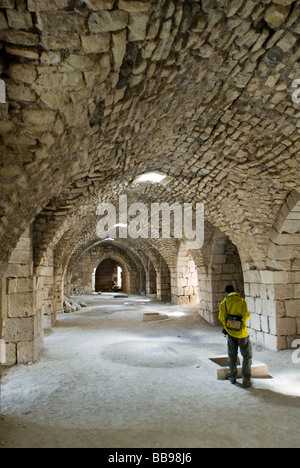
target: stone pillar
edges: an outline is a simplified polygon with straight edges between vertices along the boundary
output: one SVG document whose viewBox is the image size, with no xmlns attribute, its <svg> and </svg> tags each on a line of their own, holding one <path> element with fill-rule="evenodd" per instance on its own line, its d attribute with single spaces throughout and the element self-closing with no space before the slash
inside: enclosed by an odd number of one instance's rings
<svg viewBox="0 0 300 468">
<path fill-rule="evenodd" d="M 157 290 L 156 279 L 157 277 L 155 269 L 153 265 L 149 259 L 148 263 L 148 267 L 146 271 L 146 292 L 147 296 L 154 297 L 156 297 Z"/>
<path fill-rule="evenodd" d="M 63 313 L 64 309 L 63 307 L 64 297 L 63 299 L 64 293 L 64 284 L 62 272 L 56 271 L 54 275 L 54 302 L 53 300 L 54 306 L 53 304 L 55 320 L 56 321 L 57 314 Z"/>
<path fill-rule="evenodd" d="M 55 325 L 56 321 L 55 295 L 55 286 L 54 269 L 52 265 L 47 266 L 44 271 L 43 284 L 43 312 L 44 328 L 45 330 L 50 329 Z"/>
<path fill-rule="evenodd" d="M 158 274 L 157 275 L 157 298 L 163 302 L 170 302 L 171 300 L 171 282 L 170 271 L 168 267 L 165 263 L 161 262 L 161 263 Z"/>
<path fill-rule="evenodd" d="M 249 327 L 250 331 L 250 336 L 255 344 L 276 351 L 291 348 L 293 341 L 300 338 L 300 329 L 299 310 L 300 302 L 298 286 L 296 273 L 280 271 L 253 271 L 249 270 L 245 272 L 245 294 L 251 316 Z"/>
<path fill-rule="evenodd" d="M 36 361 L 43 346 L 43 285 L 41 280 L 33 275 L 33 259 L 32 238 L 31 229 L 27 229 L 19 241 L 10 258 L 7 270 L 4 276 L 2 291 L 3 341 L 5 341 L 6 349 L 6 365 L 12 365 L 18 363 L 23 364 Z"/>
<path fill-rule="evenodd" d="M 199 304 L 198 282 L 198 278 L 197 269 L 194 261 L 190 253 L 184 244 L 182 244 L 179 251 L 177 261 L 177 304 Z"/>
</svg>

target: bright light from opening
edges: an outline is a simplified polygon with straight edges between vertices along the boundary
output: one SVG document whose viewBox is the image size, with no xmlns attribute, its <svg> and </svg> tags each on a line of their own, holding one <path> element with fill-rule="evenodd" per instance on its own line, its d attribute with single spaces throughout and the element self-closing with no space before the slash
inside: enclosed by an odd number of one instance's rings
<svg viewBox="0 0 300 468">
<path fill-rule="evenodd" d="M 116 239 L 110 238 L 106 238 L 105 241 L 113 241 Z"/>
<path fill-rule="evenodd" d="M 138 182 L 147 182 L 156 183 L 160 183 L 168 176 L 156 173 L 148 173 L 143 175 L 138 178 Z"/>
<path fill-rule="evenodd" d="M 182 312 L 173 312 L 169 313 L 168 311 L 168 315 L 174 317 L 179 317 L 177 318 L 185 317 L 186 315 L 186 313 Z"/>
</svg>

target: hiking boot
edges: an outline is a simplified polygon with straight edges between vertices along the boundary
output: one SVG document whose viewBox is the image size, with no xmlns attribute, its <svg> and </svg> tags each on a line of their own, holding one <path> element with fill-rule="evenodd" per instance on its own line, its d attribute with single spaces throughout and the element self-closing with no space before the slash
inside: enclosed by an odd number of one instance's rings
<svg viewBox="0 0 300 468">
<path fill-rule="evenodd" d="M 231 384 L 234 385 L 236 385 L 237 382 L 236 379 L 229 379 Z"/>
<path fill-rule="evenodd" d="M 252 385 L 251 381 L 247 381 L 243 380 L 242 388 L 244 389 L 248 389 L 252 387 Z"/>
</svg>

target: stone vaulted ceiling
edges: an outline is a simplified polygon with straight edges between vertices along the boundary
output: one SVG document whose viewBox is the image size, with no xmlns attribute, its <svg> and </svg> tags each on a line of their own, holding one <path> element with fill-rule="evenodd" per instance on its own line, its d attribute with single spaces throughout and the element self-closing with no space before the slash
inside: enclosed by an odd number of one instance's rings
<svg viewBox="0 0 300 468">
<path fill-rule="evenodd" d="M 299 190 L 300 106 L 292 102 L 293 81 L 300 78 L 300 2 L 291 0 L 205 0 L 201 1 L 167 0 L 146 1 L 128 0 L 0 0 L 0 72 L 7 85 L 7 104 L 0 104 L 0 211 L 1 261 L 5 262 L 27 225 L 34 222 L 36 248 L 40 258 L 49 246 L 70 258 L 75 251 L 92 242 L 96 223 L 96 208 L 100 201 L 116 201 L 119 194 L 127 193 L 132 200 L 204 202 L 207 222 L 223 231 L 248 255 L 252 248 L 254 257 L 267 249 L 265 242 L 281 205 L 292 188 Z M 172 177 L 167 186 L 132 186 L 134 179 L 145 171 L 160 171 Z"/>
</svg>

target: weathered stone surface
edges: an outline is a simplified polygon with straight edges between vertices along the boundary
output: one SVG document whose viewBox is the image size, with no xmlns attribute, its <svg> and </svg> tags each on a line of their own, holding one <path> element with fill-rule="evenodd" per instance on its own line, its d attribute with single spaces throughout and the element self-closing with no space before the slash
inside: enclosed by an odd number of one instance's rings
<svg viewBox="0 0 300 468">
<path fill-rule="evenodd" d="M 130 12 L 148 12 L 150 7 L 149 2 L 145 1 L 127 0 L 119 0 L 119 1 L 118 5 L 121 10 L 124 10 Z"/>
<path fill-rule="evenodd" d="M 45 33 L 57 32 L 61 31 L 74 33 L 75 32 L 79 32 L 83 33 L 86 29 L 85 22 L 85 17 L 75 13 L 62 11 L 57 16 L 57 12 L 48 11 L 50 12 L 41 12 L 37 14 L 38 21 L 36 26 Z"/>
<path fill-rule="evenodd" d="M 8 27 L 7 21 L 3 13 L 1 11 L 0 14 L 0 27 L 1 31 L 3 29 L 7 29 Z"/>
<path fill-rule="evenodd" d="M 22 47 L 12 46 L 6 45 L 5 48 L 6 52 L 10 55 L 28 59 L 34 61 L 39 59 L 39 51 L 36 49 L 29 49 Z"/>
<path fill-rule="evenodd" d="M 0 0 L 0 8 L 14 9 L 15 7 L 15 0 Z"/>
<path fill-rule="evenodd" d="M 39 36 L 36 34 L 27 32 L 19 31 L 14 31 L 10 30 L 8 31 L 0 31 L 0 40 L 4 42 L 7 42 L 11 44 L 27 46 L 34 46 L 38 45 L 39 41 Z"/>
<path fill-rule="evenodd" d="M 292 100 L 293 81 L 300 78 L 298 41 L 300 11 L 295 1 L 283 0 L 262 2 L 233 0 L 220 7 L 219 2 L 103 0 L 87 0 L 81 3 L 64 0 L 0 0 L 0 38 L 3 55 L 0 70 L 7 84 L 7 103 L 0 105 L 1 158 L 0 197 L 1 262 L 11 261 L 6 271 L 2 316 L 8 321 L 25 317 L 8 317 L 18 313 L 18 307 L 9 307 L 15 299 L 9 295 L 28 294 L 13 289 L 21 278 L 31 277 L 36 295 L 33 307 L 38 313 L 44 308 L 48 325 L 55 322 L 55 312 L 63 309 L 62 282 L 84 292 L 92 289 L 92 274 L 99 240 L 95 234 L 97 204 L 101 201 L 114 201 L 127 192 L 130 202 L 205 202 L 206 235 L 204 248 L 191 254 L 182 251 L 182 245 L 174 240 L 119 239 L 100 252 L 115 255 L 123 266 L 134 292 L 145 292 L 186 304 L 195 303 L 200 292 L 200 313 L 210 323 L 217 324 L 218 306 L 225 284 L 234 280 L 246 294 L 252 314 L 252 334 L 257 343 L 279 349 L 290 346 L 293 337 L 300 335 L 298 309 L 300 274 L 299 235 L 299 158 L 300 142 L 299 105 Z M 168 175 L 167 184 L 142 185 L 133 183 L 140 174 L 154 171 Z M 32 354 L 37 345 L 21 337 L 19 342 L 12 341 L 12 357 Z M 34 250 L 15 247 L 26 226 L 34 224 L 31 236 Z M 78 261 L 87 251 L 89 255 L 80 276 Z M 75 271 L 78 277 L 71 279 L 68 275 Z"/>
<path fill-rule="evenodd" d="M 28 10 L 31 11 L 47 11 L 63 9 L 68 7 L 70 3 L 70 0 L 28 0 Z"/>
<path fill-rule="evenodd" d="M 130 13 L 129 16 L 129 41 L 143 41 L 146 37 L 147 26 L 149 19 L 149 15 L 146 13 L 140 12 L 136 12 L 138 13 Z"/>
<path fill-rule="evenodd" d="M 37 71 L 32 66 L 23 64 L 11 64 L 9 67 L 8 72 L 9 76 L 13 79 L 19 81 L 25 82 L 26 83 L 31 84 L 36 80 L 37 76 Z"/>
<path fill-rule="evenodd" d="M 265 19 L 271 26 L 279 28 L 284 22 L 287 18 L 289 14 L 290 10 L 290 6 L 280 6 L 283 5 L 289 5 L 286 3 L 279 5 L 273 5 L 268 8 L 265 15 Z"/>
<path fill-rule="evenodd" d="M 41 63 L 44 65 L 58 65 L 61 61 L 61 52 L 47 51 L 41 54 Z"/>
<path fill-rule="evenodd" d="M 101 34 L 97 35 L 81 36 L 82 47 L 87 54 L 91 54 L 104 53 L 109 51 L 110 47 L 110 42 L 111 38 L 109 34 Z"/>
<path fill-rule="evenodd" d="M 48 110 L 31 109 L 27 109 L 23 111 L 23 118 L 25 123 L 41 125 L 48 124 L 46 125 L 55 123 L 56 114 L 54 111 Z"/>
<path fill-rule="evenodd" d="M 34 317 L 28 318 L 15 318 L 7 319 L 4 323 L 4 332 L 7 342 L 12 342 L 17 343 L 21 341 L 28 342 L 32 341 L 34 337 Z"/>
<path fill-rule="evenodd" d="M 94 65 L 95 61 L 91 58 L 87 56 L 83 55 L 77 55 L 71 54 L 68 60 L 68 63 L 74 68 L 81 70 L 89 70 Z"/>
<path fill-rule="evenodd" d="M 96 34 L 101 33 L 105 33 L 109 32 L 116 31 L 123 29 L 127 26 L 128 22 L 128 13 L 124 11 L 103 11 L 92 14 L 89 19 L 89 28 L 91 32 Z"/>
<path fill-rule="evenodd" d="M 14 29 L 30 29 L 33 25 L 31 15 L 29 12 L 24 12 L 13 10 L 7 10 L 7 16 L 9 27 L 10 27 Z"/>
<path fill-rule="evenodd" d="M 113 47 L 112 52 L 113 50 L 114 64 L 114 68 L 115 70 L 119 70 L 123 62 L 126 53 L 127 39 L 127 33 L 125 30 L 118 33 L 113 34 L 112 38 L 113 42 Z"/>
<path fill-rule="evenodd" d="M 70 52 L 77 51 L 80 46 L 80 35 L 70 32 L 64 32 L 62 31 L 58 34 L 52 35 L 49 31 L 49 34 L 44 34 L 41 39 L 41 45 L 47 50 L 55 51 L 64 49 L 67 42 Z"/>
<path fill-rule="evenodd" d="M 84 1 L 88 7 L 92 10 L 96 11 L 103 10 L 109 10 L 113 9 L 114 4 L 114 0 L 84 0 Z"/>
</svg>

